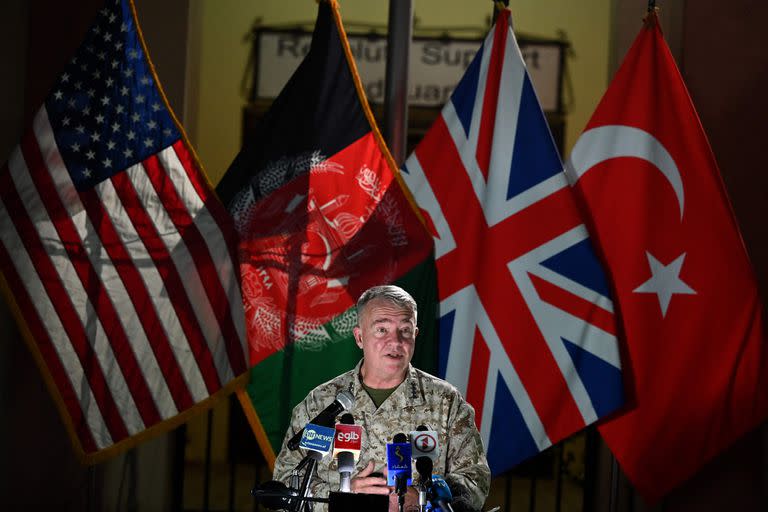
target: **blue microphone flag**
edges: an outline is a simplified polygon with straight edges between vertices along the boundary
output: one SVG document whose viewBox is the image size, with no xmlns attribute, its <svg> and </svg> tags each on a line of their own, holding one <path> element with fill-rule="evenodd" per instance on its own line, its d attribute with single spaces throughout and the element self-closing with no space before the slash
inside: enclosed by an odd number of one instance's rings
<svg viewBox="0 0 768 512">
<path fill-rule="evenodd" d="M 412 469 L 411 462 L 412 452 L 410 442 L 402 443 L 388 443 L 386 447 L 387 449 L 387 468 L 388 474 L 387 476 L 388 486 L 396 486 L 396 477 L 400 474 L 406 474 L 408 480 L 407 485 L 412 485 Z"/>
<path fill-rule="evenodd" d="M 325 455 L 331 451 L 333 444 L 335 429 L 331 427 L 327 427 L 309 423 L 304 429 L 299 446 L 301 448 L 314 451 L 319 452 Z"/>
</svg>

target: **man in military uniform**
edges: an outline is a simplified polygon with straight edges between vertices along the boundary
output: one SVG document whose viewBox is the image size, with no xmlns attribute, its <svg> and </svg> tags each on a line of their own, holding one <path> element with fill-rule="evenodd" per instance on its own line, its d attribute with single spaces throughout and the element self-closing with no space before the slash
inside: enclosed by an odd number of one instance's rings
<svg viewBox="0 0 768 512">
<path fill-rule="evenodd" d="M 413 298 L 401 288 L 389 285 L 373 287 L 362 294 L 357 304 L 358 326 L 354 328 L 355 341 L 363 351 L 363 358 L 355 368 L 315 388 L 294 408 L 290 425 L 275 464 L 274 478 L 288 484 L 291 470 L 296 467 L 304 456 L 303 450 L 290 451 L 286 445 L 287 441 L 330 403 L 341 390 L 348 390 L 355 398 L 351 411 L 356 423 L 363 426 L 361 457 L 351 482 L 352 492 L 390 495 L 390 510 L 397 510 L 397 500 L 386 480 L 373 472 L 386 473 L 386 446 L 397 432 L 406 433 L 421 425 L 437 431 L 440 451 L 433 472 L 446 480 L 454 497 L 453 504 L 455 510 L 480 510 L 487 496 L 490 482 L 490 473 L 479 433 L 474 423 L 474 411 L 453 385 L 410 366 L 418 330 L 416 326 L 417 306 Z M 317 476 L 311 486 L 313 496 L 327 497 L 329 492 L 338 490 L 340 480 L 335 459 L 325 458 L 318 466 Z M 418 510 L 417 492 L 411 488 L 406 496 L 406 510 Z"/>
</svg>

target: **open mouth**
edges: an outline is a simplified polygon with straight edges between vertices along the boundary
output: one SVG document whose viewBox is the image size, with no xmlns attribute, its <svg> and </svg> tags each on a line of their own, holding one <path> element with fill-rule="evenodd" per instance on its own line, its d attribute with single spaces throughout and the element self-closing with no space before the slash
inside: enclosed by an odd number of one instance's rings
<svg viewBox="0 0 768 512">
<path fill-rule="evenodd" d="M 403 358 L 405 356 L 401 354 L 393 354 L 389 353 L 391 354 L 386 354 L 385 358 L 386 357 L 393 360 L 399 360 Z"/>
</svg>

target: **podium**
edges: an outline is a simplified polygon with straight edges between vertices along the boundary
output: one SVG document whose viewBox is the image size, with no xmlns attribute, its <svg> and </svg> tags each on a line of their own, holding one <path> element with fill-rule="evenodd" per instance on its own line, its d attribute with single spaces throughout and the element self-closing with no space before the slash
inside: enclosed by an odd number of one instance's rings
<svg viewBox="0 0 768 512">
<path fill-rule="evenodd" d="M 388 496 L 384 495 L 370 494 L 357 494 L 351 493 L 331 492 L 329 495 L 329 512 L 357 512 L 361 511 L 370 512 L 388 512 L 389 506 L 389 501 Z"/>
</svg>

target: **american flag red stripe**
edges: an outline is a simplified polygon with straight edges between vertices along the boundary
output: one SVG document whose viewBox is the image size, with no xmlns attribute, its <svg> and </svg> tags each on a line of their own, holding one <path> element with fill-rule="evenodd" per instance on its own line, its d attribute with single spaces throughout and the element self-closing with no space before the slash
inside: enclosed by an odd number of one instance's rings
<svg viewBox="0 0 768 512">
<path fill-rule="evenodd" d="M 228 364 L 227 359 L 238 360 L 244 365 L 244 361 L 242 347 L 236 344 L 239 334 L 237 330 L 228 305 L 230 300 L 222 286 L 213 258 L 208 250 L 193 250 L 199 248 L 209 249 L 201 230 L 205 228 L 208 233 L 218 230 L 218 223 L 206 222 L 207 219 L 195 220 L 189 213 L 190 205 L 184 204 L 184 200 L 177 192 L 178 183 L 173 183 L 182 179 L 180 172 L 183 166 L 176 152 L 183 144 L 180 140 L 172 146 L 173 151 L 161 153 L 159 157 L 149 159 L 144 163 L 158 196 L 164 197 L 171 220 L 181 234 L 187 248 L 195 248 L 189 251 L 202 282 L 202 292 L 208 296 L 208 302 L 202 302 L 201 306 L 211 305 L 211 311 L 198 312 L 198 315 L 204 318 L 202 326 L 206 333 L 209 347 L 213 347 L 224 339 L 227 358 L 216 362 L 217 370 L 222 381 L 232 377 L 231 373 L 227 373 Z M 216 332 L 211 332 L 210 326 L 219 324 L 221 330 L 218 337 Z"/>
<path fill-rule="evenodd" d="M 163 95 L 144 49 L 131 3 L 124 0 L 109 0 L 98 14 L 80 49 L 55 81 L 50 94 L 33 119 L 32 125 L 0 174 L 0 260 L 9 288 L 7 296 L 26 327 L 27 339 L 62 411 L 85 460 L 96 461 L 107 455 L 106 449 L 133 446 L 147 429 L 159 432 L 179 423 L 178 414 L 216 394 L 247 369 L 245 360 L 246 338 L 237 267 L 236 237 L 232 223 L 206 182 Z"/>
<path fill-rule="evenodd" d="M 230 288 L 227 300 L 215 303 L 231 317 L 231 322 L 237 336 L 224 336 L 228 357 L 238 367 L 246 367 L 244 342 L 247 338 L 241 309 L 228 307 L 229 304 L 241 304 L 242 300 L 240 293 L 240 272 L 228 255 L 238 254 L 238 237 L 229 213 L 201 177 L 200 173 L 195 171 L 196 165 L 188 148 L 180 142 L 176 142 L 173 146 L 175 156 L 189 183 L 194 187 L 196 195 L 188 196 L 187 201 L 195 198 L 197 202 L 188 206 L 189 210 L 205 209 L 211 217 L 199 216 L 194 220 L 202 224 L 201 229 L 204 240 L 208 243 L 211 253 L 217 255 L 217 263 L 215 267 L 222 280 L 234 278 L 239 285 Z"/>
<path fill-rule="evenodd" d="M 120 439 L 127 436 L 127 429 L 118 411 L 118 407 L 114 398 L 108 390 L 107 379 L 98 361 L 98 355 L 88 342 L 85 326 L 80 322 L 76 300 L 63 283 L 72 281 L 73 273 L 70 261 L 59 254 L 54 257 L 65 265 L 62 273 L 56 266 L 43 244 L 43 240 L 55 240 L 56 236 L 50 226 L 42 222 L 36 226 L 26 209 L 24 204 L 36 206 L 39 214 L 42 207 L 40 199 L 35 197 L 36 193 L 27 187 L 23 195 L 24 201 L 11 176 L 12 172 L 22 175 L 26 172 L 20 153 L 16 153 L 16 159 L 12 156 L 9 167 L 9 171 L 0 176 L 0 196 L 6 211 L 14 211 L 13 220 L 16 232 L 22 235 L 8 249 L 14 262 L 24 252 L 32 267 L 28 269 L 27 278 L 30 271 L 38 276 L 51 303 L 54 314 L 61 324 L 47 330 L 55 336 L 66 336 L 71 342 L 71 348 L 77 361 L 70 361 L 89 371 L 87 377 L 89 388 L 109 431 L 109 439 Z M 33 302 L 40 300 L 41 296 L 35 296 Z M 40 314 L 43 318 L 47 321 L 46 315 Z M 42 232 L 37 231 L 40 226 Z"/>
<path fill-rule="evenodd" d="M 168 228 L 172 227 L 179 232 L 179 238 L 173 246 L 186 246 L 187 251 L 179 252 L 168 247 L 161 258 L 172 258 L 175 262 L 168 275 L 180 297 L 173 302 L 183 311 L 190 311 L 195 314 L 187 314 L 189 332 L 194 333 L 191 344 L 196 361 L 201 370 L 209 392 L 220 387 L 219 370 L 212 356 L 213 333 L 207 332 L 210 327 L 217 324 L 217 319 L 212 313 L 206 302 L 191 302 L 186 297 L 197 295 L 211 299 L 206 289 L 213 286 L 208 274 L 210 267 L 195 257 L 195 244 L 187 243 L 196 231 L 194 224 L 189 221 L 189 216 L 184 213 L 184 207 L 180 202 L 173 186 L 169 181 L 168 170 L 161 168 L 155 155 L 141 163 L 146 175 L 158 197 L 164 197 L 166 214 L 159 217 Z M 182 280 L 181 272 L 173 269 L 198 268 L 197 276 L 186 274 Z M 183 300 L 189 302 L 189 308 L 184 308 Z M 179 290 L 178 286 L 183 287 L 183 291 Z M 152 219 L 157 222 L 157 218 Z"/>
<path fill-rule="evenodd" d="M 222 242 L 228 249 L 231 254 L 237 254 L 238 236 L 231 220 L 231 216 L 224 206 L 216 197 L 214 193 L 196 170 L 196 165 L 188 148 L 179 141 L 172 145 L 182 169 L 186 173 L 186 178 L 193 187 L 199 200 L 196 208 L 203 207 L 208 211 L 219 234 L 213 233 L 214 249 Z M 220 272 L 225 272 L 227 276 L 233 275 L 240 279 L 240 274 L 238 270 L 231 275 L 226 261 L 218 263 L 222 266 Z M 238 329 L 243 325 L 234 315 L 237 311 L 232 311 L 234 322 Z M 240 339 L 245 339 L 243 334 Z"/>
<path fill-rule="evenodd" d="M 141 315 L 136 315 L 126 322 L 126 328 L 134 334 L 134 344 L 140 337 L 153 354 L 157 363 L 151 373 L 159 374 L 162 367 L 166 382 L 156 394 L 155 399 L 165 411 L 172 410 L 171 403 L 178 410 L 182 410 L 194 403 L 190 394 L 183 381 L 180 369 L 171 349 L 156 307 L 146 307 L 152 300 L 140 272 L 133 262 L 97 193 L 93 190 L 87 190 L 80 193 L 80 198 L 88 216 L 93 223 L 94 229 L 100 233 L 100 238 L 108 257 L 113 264 L 118 278 L 125 286 L 121 299 L 124 304 L 127 299 L 131 302 L 135 311 L 142 311 Z M 146 339 L 145 333 L 153 333 L 154 342 L 150 345 Z"/>
<path fill-rule="evenodd" d="M 100 184 L 96 189 L 76 192 L 70 183 L 62 188 L 67 172 L 60 162 L 44 109 L 35 118 L 34 130 L 24 137 L 19 149 L 0 176 L 0 195 L 5 211 L 12 211 L 13 230 L 4 229 L 3 249 L 9 251 L 6 260 L 17 267 L 19 259 L 30 262 L 14 282 L 33 292 L 20 294 L 24 316 L 45 319 L 35 336 L 38 342 L 85 451 L 105 447 L 172 416 L 218 390 L 224 380 L 234 377 L 230 361 L 237 358 L 244 369 L 244 354 L 226 294 L 206 242 L 175 188 L 179 185 L 167 180 L 168 170 L 154 157 Z M 176 245 L 173 257 L 160 238 L 159 224 L 164 217 L 164 227 L 193 234 L 191 243 Z M 123 296 L 116 302 L 114 284 L 108 289 L 88 250 L 94 248 L 120 282 Z M 177 318 L 171 321 L 158 315 L 158 299 L 146 286 L 148 279 L 162 285 L 169 295 L 167 304 L 172 305 Z M 210 291 L 191 298 L 181 278 L 181 267 L 187 280 L 200 283 L 197 289 Z M 183 348 L 173 349 L 181 330 L 195 358 L 183 357 Z M 206 340 L 196 312 L 208 312 L 210 340 Z M 137 230 L 132 242 L 117 230 L 129 224 Z M 155 262 L 154 277 L 139 269 L 149 260 Z M 193 191 L 198 190 L 188 181 L 188 168 L 179 173 Z M 191 256 L 187 248 L 206 251 L 205 256 Z M 122 208 L 112 208 L 105 195 L 120 203 Z M 86 381 L 86 394 L 73 394 Z M 72 216 L 73 206 L 80 207 L 81 217 Z M 26 235 L 10 241 L 11 231 Z M 40 302 L 47 302 L 51 310 L 46 313 Z M 61 247 L 62 252 L 51 251 L 51 246 Z M 191 302 L 205 300 L 204 306 Z M 210 303 L 219 305 L 215 313 Z M 137 354 L 138 346 L 146 350 Z"/>
<path fill-rule="evenodd" d="M 200 400 L 208 393 L 218 388 L 220 384 L 217 373 L 201 330 L 201 324 L 196 317 L 181 277 L 181 270 L 160 235 L 173 228 L 156 216 L 168 214 L 160 209 L 150 212 L 145 209 L 150 201 L 154 202 L 156 198 L 147 199 L 146 194 L 152 195 L 152 185 L 146 177 L 145 168 L 135 167 L 113 177 L 114 188 L 139 236 L 147 249 L 147 255 L 151 258 L 159 272 L 190 349 L 183 355 L 177 348 L 174 353 L 181 364 L 182 372 L 195 400 Z M 171 346 L 175 346 L 173 338 Z"/>
<path fill-rule="evenodd" d="M 125 382 L 145 425 L 160 421 L 159 413 L 153 401 L 147 385 L 140 372 L 136 358 L 117 312 L 105 289 L 104 285 L 87 254 L 71 218 L 58 197 L 58 192 L 44 161 L 32 132 L 28 132 L 22 139 L 21 148 L 31 180 L 35 183 L 39 196 L 49 198 L 42 203 L 82 284 L 89 301 L 92 305 L 104 332 L 109 334 L 105 341 L 110 344 L 125 377 Z"/>
<path fill-rule="evenodd" d="M 79 404 L 79 400 L 69 379 L 67 373 L 58 356 L 55 348 L 43 325 L 42 319 L 38 316 L 35 308 L 8 254 L 4 239 L 0 246 L 0 263 L 6 271 L 4 275 L 9 286 L 16 291 L 15 299 L 24 316 L 32 320 L 28 325 L 32 335 L 38 341 L 41 355 L 47 363 L 52 379 L 62 397 L 62 401 L 71 413 L 72 423 L 78 437 L 82 442 L 84 449 L 88 451 L 95 451 L 97 448 L 95 440 L 88 427 Z M 4 210 L 4 206 L 0 204 L 0 209 Z M 8 172 L 5 167 L 2 172 Z M 5 232 L 4 225 L 1 232 Z"/>
</svg>

